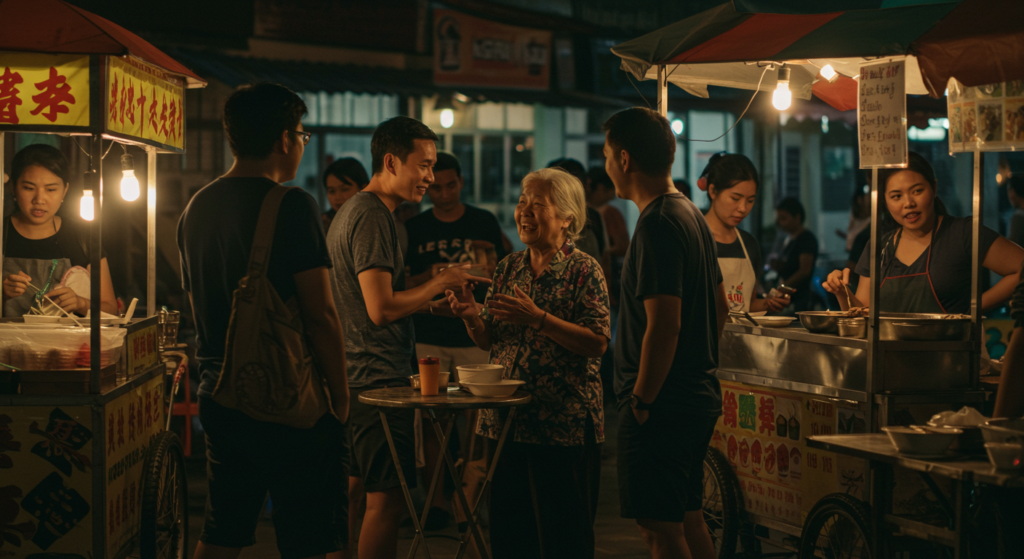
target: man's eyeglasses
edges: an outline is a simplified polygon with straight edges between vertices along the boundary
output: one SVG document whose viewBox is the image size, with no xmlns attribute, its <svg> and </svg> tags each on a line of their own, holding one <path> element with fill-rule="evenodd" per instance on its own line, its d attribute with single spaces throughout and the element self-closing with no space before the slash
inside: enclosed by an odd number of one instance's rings
<svg viewBox="0 0 1024 559">
<path fill-rule="evenodd" d="M 302 139 L 303 145 L 308 145 L 309 142 L 312 135 L 311 133 L 303 131 L 292 131 L 295 133 L 299 135 Z"/>
</svg>

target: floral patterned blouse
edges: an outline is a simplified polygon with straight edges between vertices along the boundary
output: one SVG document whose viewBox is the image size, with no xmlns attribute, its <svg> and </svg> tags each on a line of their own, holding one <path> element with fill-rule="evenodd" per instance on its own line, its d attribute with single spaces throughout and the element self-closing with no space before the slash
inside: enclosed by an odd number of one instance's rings
<svg viewBox="0 0 1024 559">
<path fill-rule="evenodd" d="M 532 327 L 493 319 L 486 307 L 480 312 L 484 321 L 493 321 L 491 362 L 505 366 L 503 378 L 525 380 L 525 390 L 533 395 L 530 403 L 517 409 L 512 428 L 516 442 L 563 446 L 584 445 L 588 416 L 593 423 L 596 442 L 604 442 L 603 388 L 599 372 L 601 358 L 588 358 L 572 352 Z M 534 279 L 528 249 L 510 255 L 498 264 L 486 298 L 488 303 L 496 292 L 515 297 L 514 285 L 528 294 L 539 308 L 568 322 L 585 327 L 597 334 L 610 338 L 610 317 L 607 285 L 598 261 L 573 246 L 568 240 L 552 259 L 547 269 Z M 477 433 L 497 439 L 504 421 L 496 410 L 481 410 Z"/>
</svg>

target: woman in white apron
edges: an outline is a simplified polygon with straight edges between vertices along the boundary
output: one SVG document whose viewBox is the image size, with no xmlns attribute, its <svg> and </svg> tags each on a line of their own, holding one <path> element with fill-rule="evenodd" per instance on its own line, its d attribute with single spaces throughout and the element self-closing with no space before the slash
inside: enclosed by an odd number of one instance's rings
<svg viewBox="0 0 1024 559">
<path fill-rule="evenodd" d="M 754 312 L 781 311 L 790 302 L 787 297 L 759 298 L 758 271 L 762 269 L 761 251 L 756 239 L 749 233 L 737 227 L 752 210 L 758 187 L 758 175 L 756 169 L 747 157 L 739 154 L 728 154 L 723 152 L 715 155 L 710 159 L 698 182 L 698 187 L 708 192 L 712 204 L 704 217 L 716 240 L 720 265 L 730 312 Z"/>
<path fill-rule="evenodd" d="M 51 145 L 35 144 L 21 149 L 13 158 L 7 192 L 16 202 L 16 212 L 3 220 L 3 253 L 2 316 L 16 317 L 31 313 L 33 307 L 49 315 L 63 314 L 44 298 L 43 293 L 67 312 L 85 315 L 90 309 L 90 269 L 88 250 L 88 232 L 85 227 L 56 215 L 69 190 L 69 165 L 63 154 Z M 107 262 L 104 257 L 101 261 L 101 308 L 104 313 L 117 314 L 117 306 Z"/>
</svg>

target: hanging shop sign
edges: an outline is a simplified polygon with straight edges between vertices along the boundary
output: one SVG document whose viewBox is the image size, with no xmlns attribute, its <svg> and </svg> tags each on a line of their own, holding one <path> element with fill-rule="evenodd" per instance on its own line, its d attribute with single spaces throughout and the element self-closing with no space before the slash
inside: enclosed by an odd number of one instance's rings
<svg viewBox="0 0 1024 559">
<path fill-rule="evenodd" d="M 955 79 L 950 79 L 947 97 L 948 111 L 950 152 L 995 151 L 1015 151 L 1024 149 L 1024 80 L 1009 81 L 973 87 L 964 86 Z"/>
<path fill-rule="evenodd" d="M 467 15 L 454 10 L 434 9 L 434 81 L 435 85 L 458 86 L 494 87 L 545 90 L 549 88 L 552 34 L 546 31 L 506 25 Z"/>
<path fill-rule="evenodd" d="M 862 65 L 860 69 L 858 96 L 858 125 L 861 169 L 906 167 L 908 159 L 905 84 L 906 74 L 905 62 L 900 60 Z"/>
<path fill-rule="evenodd" d="M 184 145 L 184 82 L 178 77 L 167 73 L 157 67 L 130 57 L 107 57 L 106 102 L 106 131 L 121 135 L 182 150 Z"/>
<path fill-rule="evenodd" d="M 0 127 L 7 125 L 30 125 L 36 128 L 54 126 L 88 127 L 90 123 L 90 65 L 88 56 L 76 55 L 59 55 L 9 52 L 0 52 Z"/>
</svg>

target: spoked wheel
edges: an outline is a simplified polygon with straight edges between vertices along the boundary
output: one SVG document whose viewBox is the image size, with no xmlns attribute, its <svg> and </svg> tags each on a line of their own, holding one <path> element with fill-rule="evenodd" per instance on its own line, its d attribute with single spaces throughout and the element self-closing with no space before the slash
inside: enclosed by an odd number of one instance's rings
<svg viewBox="0 0 1024 559">
<path fill-rule="evenodd" d="M 866 504 L 845 494 L 835 493 L 822 498 L 811 511 L 804 526 L 800 544 L 799 559 L 872 559 L 871 551 L 872 535 L 870 529 L 870 515 Z"/>
<path fill-rule="evenodd" d="M 739 513 L 741 509 L 739 484 L 725 457 L 716 448 L 708 448 L 703 465 L 703 516 L 714 545 L 718 559 L 730 559 L 736 556 L 740 520 Z"/>
<path fill-rule="evenodd" d="M 141 509 L 140 552 L 141 559 L 186 559 L 188 535 L 187 482 L 183 453 L 179 439 L 173 432 L 162 432 L 154 437 L 148 450 L 143 473 Z"/>
</svg>

